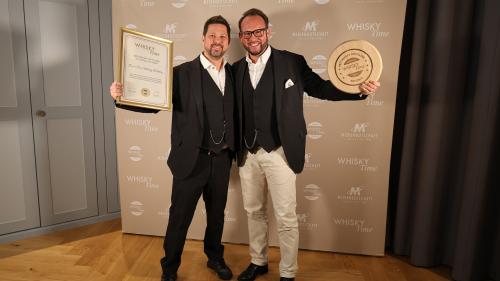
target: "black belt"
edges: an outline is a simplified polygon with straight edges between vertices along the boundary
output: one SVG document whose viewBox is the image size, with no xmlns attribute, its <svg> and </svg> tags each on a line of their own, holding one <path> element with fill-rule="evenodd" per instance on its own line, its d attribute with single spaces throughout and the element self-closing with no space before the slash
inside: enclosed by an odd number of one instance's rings
<svg viewBox="0 0 500 281">
<path fill-rule="evenodd" d="M 203 148 L 200 147 L 199 150 L 200 153 L 210 155 L 208 156 L 213 156 L 224 153 L 230 150 L 228 145 L 224 145 L 220 152 L 218 152 L 218 153 L 214 151 L 209 149 Z"/>
</svg>

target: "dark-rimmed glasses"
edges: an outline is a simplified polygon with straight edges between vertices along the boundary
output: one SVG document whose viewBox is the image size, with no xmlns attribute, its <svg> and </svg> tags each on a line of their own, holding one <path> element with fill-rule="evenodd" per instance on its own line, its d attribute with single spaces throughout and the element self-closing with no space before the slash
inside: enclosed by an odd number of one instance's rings
<svg viewBox="0 0 500 281">
<path fill-rule="evenodd" d="M 262 29 L 258 29 L 251 31 L 244 31 L 239 33 L 240 37 L 247 39 L 251 38 L 252 34 L 256 37 L 262 37 L 265 32 L 268 29 L 266 28 L 260 28 Z"/>
</svg>

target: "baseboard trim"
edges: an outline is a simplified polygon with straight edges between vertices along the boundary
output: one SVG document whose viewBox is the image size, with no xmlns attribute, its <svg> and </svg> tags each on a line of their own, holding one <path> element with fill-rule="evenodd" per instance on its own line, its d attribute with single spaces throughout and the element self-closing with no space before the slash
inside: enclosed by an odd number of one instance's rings
<svg viewBox="0 0 500 281">
<path fill-rule="evenodd" d="M 115 212 L 117 213 L 112 213 L 93 217 L 72 221 L 49 226 L 41 227 L 22 231 L 6 234 L 0 236 L 0 243 L 7 243 L 13 241 L 46 234 L 61 230 L 79 227 L 100 222 L 115 219 L 120 218 L 121 214 L 120 212 Z"/>
</svg>

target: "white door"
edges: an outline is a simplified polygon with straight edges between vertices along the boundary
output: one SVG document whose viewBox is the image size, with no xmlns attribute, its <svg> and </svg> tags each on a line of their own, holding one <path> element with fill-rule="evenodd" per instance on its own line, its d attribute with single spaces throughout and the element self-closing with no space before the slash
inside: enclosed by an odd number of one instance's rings
<svg viewBox="0 0 500 281">
<path fill-rule="evenodd" d="M 31 98 L 31 104 L 39 194 L 41 226 L 98 215 L 92 95 L 91 65 L 88 4 L 86 0 L 25 0 L 25 13 Z"/>
</svg>

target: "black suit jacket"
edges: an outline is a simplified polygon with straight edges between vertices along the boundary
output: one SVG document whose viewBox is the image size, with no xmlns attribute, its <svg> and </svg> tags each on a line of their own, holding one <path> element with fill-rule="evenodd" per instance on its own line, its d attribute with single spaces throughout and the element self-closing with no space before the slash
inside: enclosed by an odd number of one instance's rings
<svg viewBox="0 0 500 281">
<path fill-rule="evenodd" d="M 168 158 L 167 163 L 174 177 L 181 179 L 185 178 L 190 175 L 196 164 L 203 139 L 204 125 L 204 114 L 202 86 L 202 67 L 199 56 L 192 61 L 184 63 L 173 68 L 173 79 L 172 100 L 173 104 L 171 134 L 171 150 Z M 118 107 L 139 112 L 157 112 L 159 111 L 129 106 L 117 105 Z M 226 79 L 232 79 L 232 73 L 230 64 L 226 64 Z"/>
<path fill-rule="evenodd" d="M 171 134 L 171 150 L 167 162 L 174 176 L 180 178 L 184 178 L 190 175 L 196 163 L 199 154 L 199 150 L 203 140 L 204 124 L 204 118 L 202 84 L 202 72 L 203 68 L 199 57 L 191 61 L 175 67 L 173 73 L 173 110 Z M 232 79 L 231 65 L 226 64 L 226 79 Z"/>
<path fill-rule="evenodd" d="M 303 170 L 305 154 L 305 147 L 307 130 L 303 113 L 303 96 L 304 90 L 309 95 L 317 98 L 329 100 L 358 100 L 365 99 L 367 96 L 362 96 L 344 93 L 335 88 L 329 81 L 325 81 L 308 66 L 303 56 L 290 52 L 272 48 L 270 60 L 273 59 L 274 92 L 275 90 L 276 114 L 280 139 L 284 150 L 285 155 L 290 167 L 295 173 L 299 173 Z M 243 108 L 243 83 L 244 75 L 247 64 L 245 57 L 233 64 L 235 83 L 235 96 L 238 112 L 239 120 L 238 124 L 239 138 L 238 163 L 241 167 L 243 163 L 244 156 L 247 151 L 242 142 Z M 285 89 L 285 84 L 290 78 L 294 85 Z"/>
</svg>

